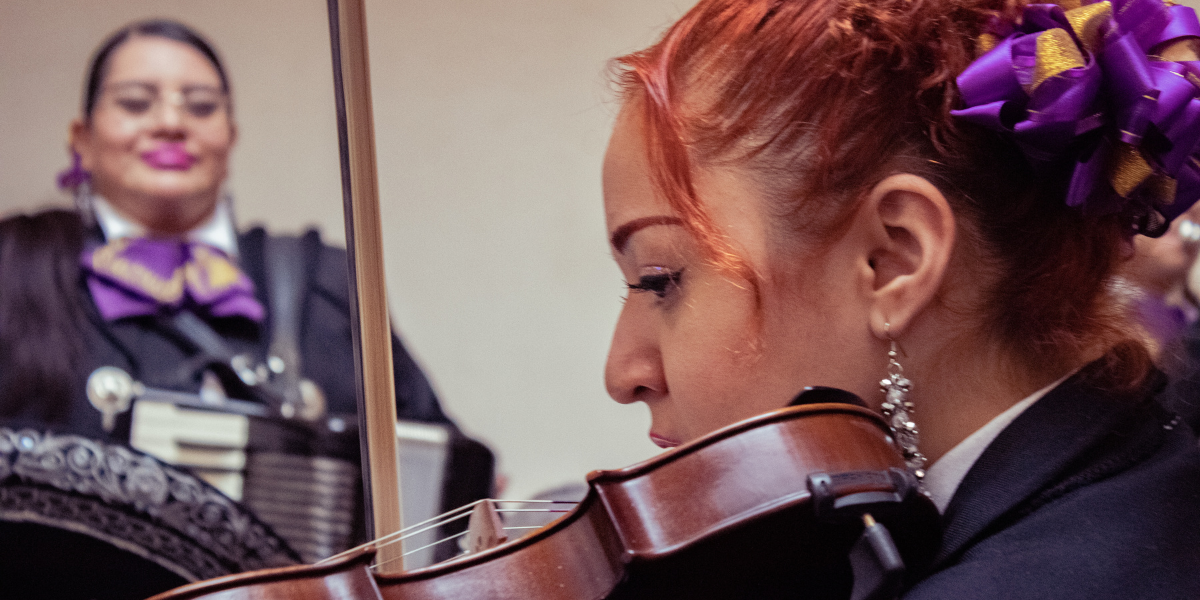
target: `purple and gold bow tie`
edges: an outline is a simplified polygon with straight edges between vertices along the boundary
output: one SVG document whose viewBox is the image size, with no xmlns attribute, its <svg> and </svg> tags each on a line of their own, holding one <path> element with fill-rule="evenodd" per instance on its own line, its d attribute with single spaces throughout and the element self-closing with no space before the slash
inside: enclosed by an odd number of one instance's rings
<svg viewBox="0 0 1200 600">
<path fill-rule="evenodd" d="M 110 321 L 126 317 L 151 315 L 194 307 L 203 315 L 217 317 L 241 316 L 256 321 L 263 320 L 264 309 L 254 296 L 254 285 L 220 249 L 201 243 L 167 239 L 121 238 L 102 246 L 85 249 L 81 257 L 81 264 L 86 274 L 89 290 L 103 318 Z"/>
</svg>

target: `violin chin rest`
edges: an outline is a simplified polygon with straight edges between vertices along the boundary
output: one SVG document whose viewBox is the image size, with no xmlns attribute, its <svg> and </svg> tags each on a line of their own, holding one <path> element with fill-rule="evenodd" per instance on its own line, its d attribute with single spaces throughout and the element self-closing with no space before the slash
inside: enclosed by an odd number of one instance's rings
<svg viewBox="0 0 1200 600">
<path fill-rule="evenodd" d="M 819 386 L 810 386 L 801 391 L 787 406 L 797 406 L 822 403 L 844 403 L 868 409 L 866 402 L 855 394 L 838 388 Z"/>
</svg>

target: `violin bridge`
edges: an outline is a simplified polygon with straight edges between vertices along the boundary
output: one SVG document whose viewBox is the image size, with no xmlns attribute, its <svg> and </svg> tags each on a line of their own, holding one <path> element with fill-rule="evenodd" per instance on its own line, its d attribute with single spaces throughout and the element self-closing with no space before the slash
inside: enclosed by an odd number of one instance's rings
<svg viewBox="0 0 1200 600">
<path fill-rule="evenodd" d="M 492 500 L 484 500 L 474 508 L 469 519 L 467 531 L 464 542 L 465 550 L 467 554 L 477 553 L 500 545 L 508 540 L 503 524 Z"/>
</svg>

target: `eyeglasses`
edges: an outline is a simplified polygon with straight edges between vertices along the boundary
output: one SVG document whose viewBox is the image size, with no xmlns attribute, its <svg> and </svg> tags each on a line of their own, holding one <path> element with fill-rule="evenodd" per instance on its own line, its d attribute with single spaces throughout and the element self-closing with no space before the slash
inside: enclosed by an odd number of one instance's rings
<svg viewBox="0 0 1200 600">
<path fill-rule="evenodd" d="M 229 101 L 227 93 L 218 88 L 203 85 L 187 86 L 178 90 L 170 90 L 165 94 L 154 84 L 139 82 L 129 82 L 108 86 L 104 91 L 107 97 L 119 108 L 132 116 L 144 116 L 160 109 L 168 103 L 181 109 L 184 115 L 197 119 L 206 119 L 227 110 Z"/>
</svg>

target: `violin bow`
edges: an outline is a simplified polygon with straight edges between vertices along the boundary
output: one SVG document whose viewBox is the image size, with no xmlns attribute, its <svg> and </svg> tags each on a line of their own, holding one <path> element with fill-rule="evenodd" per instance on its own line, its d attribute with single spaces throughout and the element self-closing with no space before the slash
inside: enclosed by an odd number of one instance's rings
<svg viewBox="0 0 1200 600">
<path fill-rule="evenodd" d="M 396 430 L 397 414 L 396 410 L 391 338 L 384 269 L 364 0 L 328 0 L 347 246 L 349 250 L 349 269 L 352 291 L 351 314 L 357 382 L 368 538 L 374 539 L 400 531 L 402 525 Z M 386 545 L 379 548 L 376 573 L 397 573 L 403 571 L 402 545 Z"/>
</svg>

